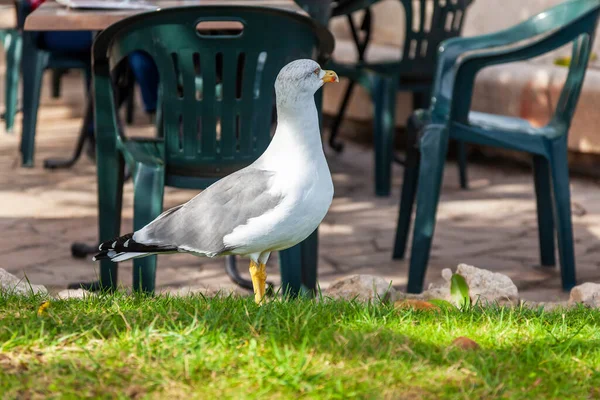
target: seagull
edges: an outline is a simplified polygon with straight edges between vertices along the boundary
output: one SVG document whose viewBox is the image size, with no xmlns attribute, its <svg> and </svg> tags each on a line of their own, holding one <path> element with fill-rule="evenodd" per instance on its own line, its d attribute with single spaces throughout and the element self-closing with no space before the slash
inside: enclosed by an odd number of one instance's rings
<svg viewBox="0 0 600 400">
<path fill-rule="evenodd" d="M 239 255 L 250 259 L 249 269 L 252 280 L 255 301 L 258 305 L 264 300 L 266 281 L 266 264 L 271 253 L 292 247 L 307 238 L 318 226 L 325 216 L 331 204 L 334 192 L 333 182 L 323 150 L 317 110 L 314 99 L 315 94 L 325 83 L 340 82 L 336 72 L 322 69 L 314 60 L 302 59 L 291 62 L 282 68 L 275 81 L 277 116 L 277 129 L 266 151 L 252 164 L 219 180 L 186 203 L 167 210 L 141 229 L 115 239 L 101 243 L 94 261 L 107 259 L 116 262 L 157 254 L 186 253 L 202 257 L 213 257 L 229 255 Z"/>
</svg>

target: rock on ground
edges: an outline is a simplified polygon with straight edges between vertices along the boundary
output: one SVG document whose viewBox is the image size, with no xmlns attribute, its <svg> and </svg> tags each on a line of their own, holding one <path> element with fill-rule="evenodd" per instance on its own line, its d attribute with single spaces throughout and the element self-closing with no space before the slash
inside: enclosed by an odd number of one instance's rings
<svg viewBox="0 0 600 400">
<path fill-rule="evenodd" d="M 358 274 L 338 279 L 334 282 L 326 289 L 322 293 L 324 297 L 335 298 L 339 299 L 365 301 L 378 301 L 387 302 L 395 298 L 396 293 L 395 289 L 391 286 L 391 281 L 385 279 L 377 276 Z"/>
<path fill-rule="evenodd" d="M 0 293 L 7 293 L 23 295 L 38 294 L 38 293 L 43 294 L 49 293 L 48 292 L 44 285 L 37 285 L 31 284 L 25 279 L 20 279 L 1 268 L 0 269 Z"/>
<path fill-rule="evenodd" d="M 218 295 L 223 296 L 238 295 L 237 290 L 228 288 L 223 288 L 219 289 L 201 286 L 183 286 L 185 287 L 169 288 L 162 291 L 161 294 L 167 294 L 171 296 L 181 297 L 201 294 L 206 297 L 214 297 Z"/>
<path fill-rule="evenodd" d="M 565 301 L 560 301 L 556 302 L 524 302 L 523 305 L 528 308 L 532 309 L 543 308 L 545 312 L 546 311 L 551 311 L 557 309 L 568 309 L 571 304 Z"/>
<path fill-rule="evenodd" d="M 576 303 L 581 303 L 593 307 L 600 307 L 600 284 L 596 283 L 587 282 L 580 285 L 576 286 L 571 290 L 570 294 L 569 303 L 573 304 Z"/>
<path fill-rule="evenodd" d="M 96 294 L 92 292 L 87 291 L 83 289 L 66 289 L 61 291 L 55 296 L 55 297 L 59 299 L 70 299 L 74 298 L 81 299 L 92 296 L 95 296 Z"/>
<path fill-rule="evenodd" d="M 517 302 L 519 297 L 517 287 L 508 276 L 465 264 L 458 264 L 456 273 L 462 275 L 469 287 L 470 296 L 472 301 L 501 302 Z M 444 279 L 444 283 L 440 285 L 432 285 L 422 294 L 422 298 L 427 299 L 438 299 L 451 300 L 450 291 L 450 281 L 453 274 L 450 269 L 444 269 L 441 274 Z"/>
</svg>

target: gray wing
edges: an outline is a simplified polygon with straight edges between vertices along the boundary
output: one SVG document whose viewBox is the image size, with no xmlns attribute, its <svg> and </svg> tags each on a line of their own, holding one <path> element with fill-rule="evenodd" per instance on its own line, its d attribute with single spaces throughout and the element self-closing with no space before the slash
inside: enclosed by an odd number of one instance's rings
<svg viewBox="0 0 600 400">
<path fill-rule="evenodd" d="M 181 247 L 203 253 L 214 255 L 233 249 L 226 249 L 223 243 L 223 238 L 238 226 L 246 224 L 249 219 L 262 215 L 274 208 L 279 204 L 283 197 L 269 194 L 270 184 L 273 172 L 252 168 L 245 168 L 230 175 L 218 181 L 185 204 L 166 211 L 149 224 L 134 234 L 134 240 L 139 243 L 152 245 Z"/>
</svg>

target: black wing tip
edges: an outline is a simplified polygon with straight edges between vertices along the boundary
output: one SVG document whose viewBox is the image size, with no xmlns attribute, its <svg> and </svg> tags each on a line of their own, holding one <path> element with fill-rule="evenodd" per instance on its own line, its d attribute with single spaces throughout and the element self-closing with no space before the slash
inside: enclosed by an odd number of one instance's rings
<svg viewBox="0 0 600 400">
<path fill-rule="evenodd" d="M 92 261 L 98 261 L 106 259 L 110 259 L 110 257 L 108 255 L 108 251 L 102 251 L 92 257 Z"/>
<path fill-rule="evenodd" d="M 133 241 L 133 233 L 128 233 L 128 234 L 118 237 L 108 241 L 102 242 L 99 246 L 99 250 L 102 251 L 113 250 L 122 246 L 129 240 Z"/>
<path fill-rule="evenodd" d="M 94 258 L 94 260 L 110 259 L 114 258 L 108 255 L 109 252 L 115 252 L 116 254 L 127 253 L 135 253 L 139 252 L 144 253 L 172 252 L 177 250 L 177 246 L 166 246 L 148 245 L 136 242 L 133 238 L 133 233 L 129 233 L 120 237 L 101 243 L 99 246 L 99 253 Z"/>
</svg>

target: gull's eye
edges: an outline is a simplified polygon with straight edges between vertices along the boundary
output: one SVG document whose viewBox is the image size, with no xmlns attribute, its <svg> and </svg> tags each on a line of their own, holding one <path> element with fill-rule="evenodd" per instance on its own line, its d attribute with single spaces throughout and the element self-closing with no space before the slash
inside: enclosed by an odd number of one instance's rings
<svg viewBox="0 0 600 400">
<path fill-rule="evenodd" d="M 318 76 L 320 74 L 321 70 L 320 68 L 316 68 L 313 72 L 314 74 Z"/>
</svg>

